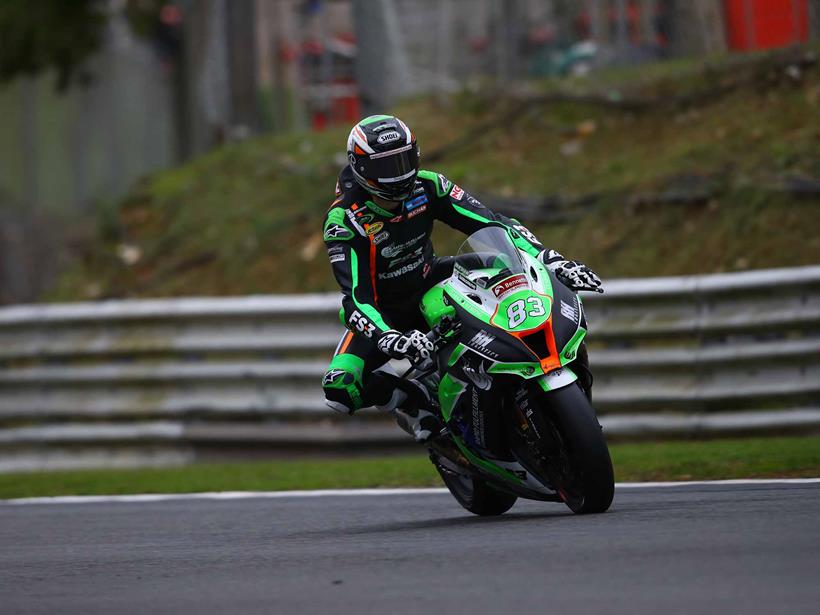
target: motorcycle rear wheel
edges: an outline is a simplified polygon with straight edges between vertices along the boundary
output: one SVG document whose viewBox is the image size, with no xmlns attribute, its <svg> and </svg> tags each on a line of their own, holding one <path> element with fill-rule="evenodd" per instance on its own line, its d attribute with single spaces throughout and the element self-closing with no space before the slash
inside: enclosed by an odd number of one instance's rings
<svg viewBox="0 0 820 615">
<path fill-rule="evenodd" d="M 491 487 L 481 478 L 456 473 L 434 462 L 436 468 L 449 491 L 463 508 L 479 516 L 498 516 L 508 511 L 517 502 L 517 496 L 499 491 Z"/>
</svg>

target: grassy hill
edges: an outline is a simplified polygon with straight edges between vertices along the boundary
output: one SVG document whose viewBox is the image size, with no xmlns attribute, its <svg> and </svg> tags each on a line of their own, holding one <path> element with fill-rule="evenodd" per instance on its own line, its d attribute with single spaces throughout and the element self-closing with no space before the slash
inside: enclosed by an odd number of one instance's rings
<svg viewBox="0 0 820 615">
<path fill-rule="evenodd" d="M 541 82 L 517 92 L 462 92 L 443 102 L 427 98 L 404 102 L 394 110 L 418 133 L 424 167 L 441 171 L 500 210 L 524 204 L 524 220 L 547 245 L 588 263 L 606 278 L 725 271 L 820 262 L 820 197 L 810 179 L 820 179 L 820 73 L 811 50 L 797 49 L 776 54 L 712 58 L 704 62 L 677 62 L 611 71 L 591 78 Z M 321 241 L 320 222 L 332 197 L 348 127 L 322 132 L 265 137 L 220 148 L 185 165 L 144 179 L 123 202 L 101 208 L 99 223 L 75 248 L 76 260 L 47 298 L 54 300 L 148 296 L 210 295 L 331 290 L 335 288 Z M 434 237 L 439 254 L 455 250 L 461 238 L 445 226 Z"/>
</svg>

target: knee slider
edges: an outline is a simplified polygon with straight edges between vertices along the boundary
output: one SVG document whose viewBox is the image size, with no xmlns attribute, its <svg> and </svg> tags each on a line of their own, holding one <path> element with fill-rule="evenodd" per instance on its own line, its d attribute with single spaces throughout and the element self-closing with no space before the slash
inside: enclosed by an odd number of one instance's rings
<svg viewBox="0 0 820 615">
<path fill-rule="evenodd" d="M 344 369 L 335 368 L 331 367 L 324 375 L 323 382 L 323 388 L 327 405 L 335 411 L 350 414 L 362 407 L 361 386 L 355 373 Z"/>
</svg>

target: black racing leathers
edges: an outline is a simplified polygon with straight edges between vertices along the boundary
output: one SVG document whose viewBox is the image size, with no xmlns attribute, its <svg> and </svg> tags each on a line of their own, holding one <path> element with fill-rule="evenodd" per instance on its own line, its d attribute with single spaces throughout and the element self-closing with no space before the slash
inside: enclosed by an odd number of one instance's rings
<svg viewBox="0 0 820 615">
<path fill-rule="evenodd" d="M 423 170 L 419 171 L 415 187 L 410 197 L 394 212 L 384 210 L 374 203 L 369 194 L 354 182 L 350 168 L 346 167 L 340 175 L 336 198 L 327 214 L 324 224 L 324 238 L 335 277 L 343 294 L 343 319 L 349 329 L 366 338 L 375 339 L 383 332 L 410 322 L 404 318 L 394 318 L 412 309 L 417 310 L 418 301 L 424 291 L 445 277 L 449 259 L 437 259 L 430 239 L 435 219 L 468 235 L 490 225 L 509 227 L 518 246 L 536 256 L 543 248 L 529 231 L 515 220 L 493 212 L 442 175 Z"/>
</svg>

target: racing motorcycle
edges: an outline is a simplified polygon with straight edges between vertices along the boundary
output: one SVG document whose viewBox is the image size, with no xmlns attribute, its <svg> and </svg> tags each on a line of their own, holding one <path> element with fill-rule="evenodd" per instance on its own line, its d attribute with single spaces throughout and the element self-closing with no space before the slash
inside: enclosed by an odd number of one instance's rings
<svg viewBox="0 0 820 615">
<path fill-rule="evenodd" d="M 428 387 L 446 428 L 427 444 L 431 460 L 452 495 L 467 510 L 478 515 L 500 515 L 510 509 L 519 497 L 544 501 L 564 502 L 575 514 L 598 513 L 608 510 L 614 495 L 614 477 L 609 451 L 595 412 L 582 386 L 574 365 L 587 329 L 581 297 L 562 284 L 539 260 L 516 248 L 508 229 L 490 226 L 469 236 L 457 253 L 452 276 L 429 290 L 421 300 L 421 309 L 431 329 L 429 336 L 436 348 L 433 358 L 410 369 L 403 377 L 416 379 Z"/>
</svg>

